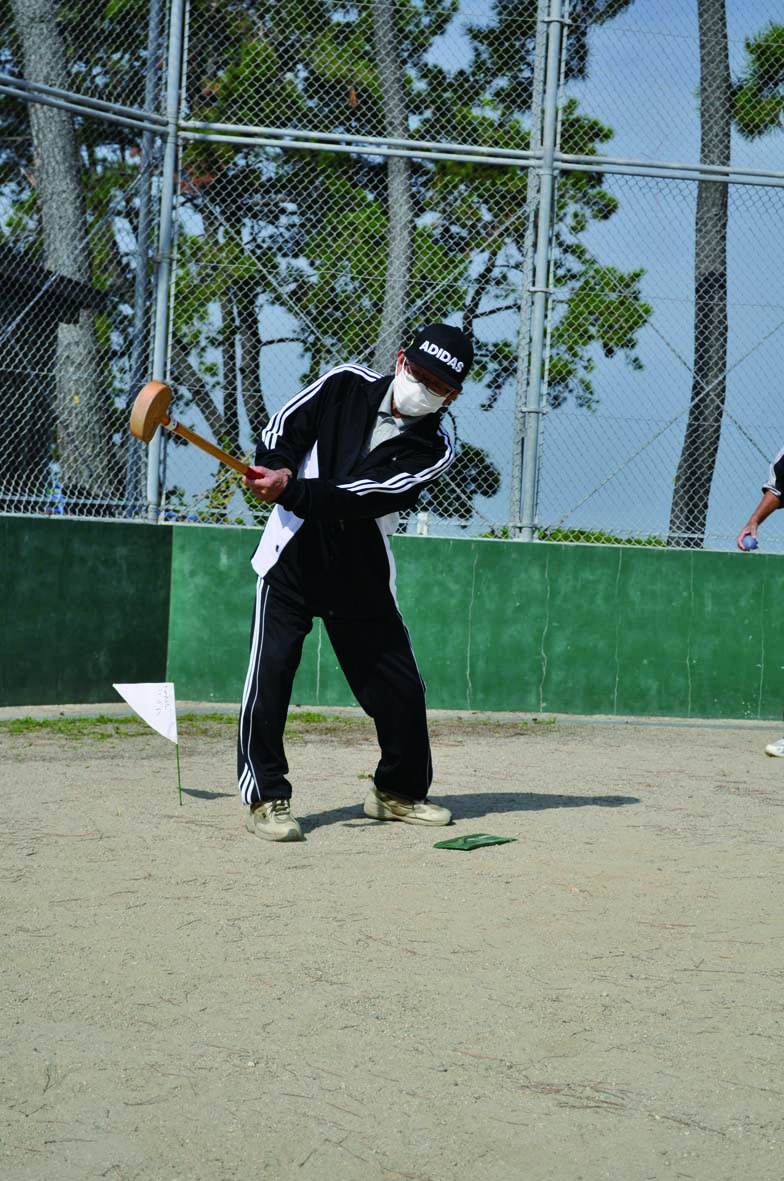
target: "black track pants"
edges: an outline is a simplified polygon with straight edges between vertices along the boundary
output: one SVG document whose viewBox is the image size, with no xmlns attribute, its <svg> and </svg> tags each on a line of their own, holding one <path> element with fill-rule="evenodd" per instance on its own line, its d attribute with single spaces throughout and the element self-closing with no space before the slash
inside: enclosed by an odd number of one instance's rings
<svg viewBox="0 0 784 1181">
<path fill-rule="evenodd" d="M 374 776 L 376 787 L 410 799 L 425 799 L 432 780 L 432 765 L 426 715 L 425 686 L 419 673 L 408 632 L 393 599 L 384 615 L 370 618 L 323 617 L 326 631 L 351 690 L 364 711 L 374 720 L 381 754 Z M 312 628 L 313 614 L 279 594 L 264 580 L 259 578 L 252 625 L 250 659 L 243 697 L 238 740 L 238 783 L 244 803 L 292 796 L 283 738 L 294 678 L 301 659 L 303 641 Z"/>
</svg>

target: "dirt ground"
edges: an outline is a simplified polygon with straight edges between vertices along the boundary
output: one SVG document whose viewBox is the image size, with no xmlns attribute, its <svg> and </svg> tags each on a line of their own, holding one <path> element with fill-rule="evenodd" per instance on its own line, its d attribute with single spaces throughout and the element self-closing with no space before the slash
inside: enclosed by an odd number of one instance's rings
<svg viewBox="0 0 784 1181">
<path fill-rule="evenodd" d="M 217 719 L 180 723 L 182 805 L 178 801 L 175 747 L 142 725 L 91 722 L 80 729 L 0 725 L 2 933 L 0 1176 L 9 1179 L 273 1179 L 277 1181 L 541 1181 L 784 1178 L 784 898 L 782 890 L 784 760 L 765 758 L 764 744 L 781 735 L 775 724 L 434 716 L 435 797 L 451 805 L 456 823 L 447 831 L 366 820 L 360 808 L 377 755 L 372 730 L 353 716 L 292 723 L 289 756 L 305 843 L 275 846 L 247 834 L 233 783 L 233 726 Z M 436 840 L 477 831 L 516 839 L 468 852 L 434 849 Z"/>
</svg>

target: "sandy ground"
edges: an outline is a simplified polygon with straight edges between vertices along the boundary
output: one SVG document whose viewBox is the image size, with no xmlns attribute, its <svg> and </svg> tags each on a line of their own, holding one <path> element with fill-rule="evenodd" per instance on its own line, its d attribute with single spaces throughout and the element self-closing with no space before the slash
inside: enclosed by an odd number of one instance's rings
<svg viewBox="0 0 784 1181">
<path fill-rule="evenodd" d="M 143 727 L 96 726 L 77 737 L 0 729 L 2 812 L 1 1177 L 7 1179 L 241 1179 L 377 1181 L 733 1179 L 784 1178 L 784 898 L 782 890 L 784 763 L 762 753 L 779 729 L 754 723 L 683 723 L 438 717 L 433 724 L 438 797 L 455 811 L 451 830 L 430 830 L 366 820 L 359 809 L 377 753 L 365 723 L 298 728 L 288 746 L 305 843 L 275 846 L 247 834 L 233 784 L 233 731 L 228 723 L 180 728 L 183 805 L 178 804 L 175 747 Z M 434 850 L 435 840 L 475 831 L 516 838 L 514 842 L 467 852 Z"/>
</svg>

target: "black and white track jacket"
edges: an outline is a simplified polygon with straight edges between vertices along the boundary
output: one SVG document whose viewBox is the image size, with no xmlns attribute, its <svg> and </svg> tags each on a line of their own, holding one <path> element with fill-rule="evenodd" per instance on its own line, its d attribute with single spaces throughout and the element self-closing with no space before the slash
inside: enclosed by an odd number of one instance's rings
<svg viewBox="0 0 784 1181">
<path fill-rule="evenodd" d="M 784 447 L 778 453 L 770 464 L 768 481 L 763 486 L 763 492 L 769 491 L 781 499 L 784 488 Z"/>
<path fill-rule="evenodd" d="M 395 529 L 395 514 L 414 508 L 422 488 L 444 474 L 455 454 L 438 412 L 420 417 L 368 453 L 367 446 L 381 403 L 393 379 L 354 363 L 334 368 L 297 394 L 271 419 L 256 450 L 256 464 L 273 469 L 289 468 L 294 475 L 274 506 L 252 563 L 256 573 L 317 614 L 370 616 L 384 610 L 395 595 L 395 570 L 387 535 Z"/>
</svg>

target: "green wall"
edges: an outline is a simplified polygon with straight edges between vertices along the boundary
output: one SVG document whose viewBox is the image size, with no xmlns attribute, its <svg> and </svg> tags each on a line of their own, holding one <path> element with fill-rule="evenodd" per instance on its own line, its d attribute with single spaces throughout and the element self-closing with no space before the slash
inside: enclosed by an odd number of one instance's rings
<svg viewBox="0 0 784 1181">
<path fill-rule="evenodd" d="M 784 688 L 781 658 L 784 625 L 773 608 L 773 589 L 784 572 L 784 559 L 772 556 L 600 546 L 446 541 L 436 542 L 432 562 L 416 561 L 426 540 L 413 538 L 398 564 L 408 603 L 418 592 L 432 603 L 434 589 L 447 588 L 444 598 L 456 610 L 411 616 L 412 637 L 431 690 L 431 704 L 448 708 L 671 716 L 744 717 L 780 717 Z"/>
<path fill-rule="evenodd" d="M 784 557 L 607 546 L 535 544 L 482 540 L 394 537 L 392 543 L 398 570 L 398 597 L 412 637 L 432 708 L 709 717 L 779 718 L 784 698 L 784 621 L 774 609 L 773 592 L 784 573 Z M 255 530 L 176 529 L 173 553 L 169 672 L 184 700 L 239 701 L 244 678 L 255 580 L 248 563 L 257 538 Z M 294 694 L 295 703 L 318 705 L 354 704 L 319 621 L 308 639 Z"/>
<path fill-rule="evenodd" d="M 0 706 L 119 701 L 111 682 L 164 681 L 166 669 L 165 637 L 168 624 L 172 531 L 151 526 L 67 520 L 56 518 L 0 516 L 0 603 L 2 607 L 0 642 Z"/>
<path fill-rule="evenodd" d="M 260 535 L 260 530 L 175 526 L 172 556 L 172 589 L 168 639 L 168 669 L 180 700 L 237 702 L 241 700 L 248 657 L 251 614 L 255 590 L 255 576 L 249 562 Z"/>
<path fill-rule="evenodd" d="M 481 540 L 394 537 L 399 600 L 410 629 L 432 708 L 633 715 L 779 718 L 784 700 L 784 622 L 774 608 L 774 593 L 784 572 L 784 556 Z M 0 660 L 0 705 L 114 701 L 113 681 L 174 680 L 179 700 L 239 702 L 244 681 L 255 579 L 249 563 L 259 531 L 204 526 L 159 526 L 0 517 L 0 594 L 4 612 Z M 316 620 L 295 685 L 294 703 L 326 706 L 354 704 L 322 629 Z"/>
</svg>

